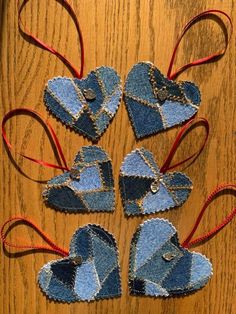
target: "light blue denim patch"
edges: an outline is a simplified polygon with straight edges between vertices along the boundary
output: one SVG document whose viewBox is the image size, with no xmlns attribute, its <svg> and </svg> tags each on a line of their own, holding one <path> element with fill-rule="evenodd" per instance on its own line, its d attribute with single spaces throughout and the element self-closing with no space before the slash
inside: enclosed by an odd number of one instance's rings
<svg viewBox="0 0 236 314">
<path fill-rule="evenodd" d="M 122 93 L 121 81 L 120 78 L 115 70 L 111 68 L 103 66 L 90 72 L 86 78 L 80 80 L 76 78 L 58 77 L 49 80 L 45 89 L 44 96 L 44 100 L 47 107 L 51 112 L 65 124 L 72 128 L 76 132 L 80 133 L 85 136 L 94 141 L 97 141 L 108 126 L 115 114 L 119 106 Z"/>
<path fill-rule="evenodd" d="M 170 128 L 176 125 L 181 124 L 195 115 L 198 111 L 201 100 L 199 89 L 193 83 L 185 81 L 177 83 L 164 77 L 160 71 L 150 62 L 139 62 L 133 66 L 126 79 L 124 91 L 124 99 L 135 134 L 138 139 Z"/>
<path fill-rule="evenodd" d="M 101 147 L 95 146 L 88 146 L 86 147 L 82 147 L 76 156 L 71 170 L 53 178 L 48 182 L 43 194 L 44 199 L 47 204 L 52 207 L 59 210 L 71 213 L 94 211 L 105 211 L 109 212 L 114 210 L 114 182 L 111 161 L 108 155 Z"/>
<path fill-rule="evenodd" d="M 159 296 L 163 296 L 184 295 L 199 289 L 207 283 L 212 274 L 212 266 L 210 262 L 206 257 L 199 253 L 191 252 L 183 247 L 179 244 L 177 232 L 173 225 L 167 220 L 155 218 L 146 221 L 138 227 L 131 241 L 129 279 L 130 293 L 134 295 Z"/>
<path fill-rule="evenodd" d="M 42 267 L 39 273 L 38 278 L 39 285 L 42 290 L 49 298 L 54 300 L 68 303 L 78 301 L 86 301 L 97 300 L 106 298 L 119 297 L 121 293 L 120 272 L 119 268 L 118 251 L 116 243 L 112 235 L 98 225 L 88 224 L 75 232 L 72 238 L 68 257 L 54 261 L 48 263 Z"/>
<path fill-rule="evenodd" d="M 156 163 L 151 152 L 143 148 L 138 148 L 125 157 L 120 169 L 120 187 L 124 208 L 127 215 L 149 214 L 162 211 L 182 205 L 188 198 L 192 189 L 192 182 L 186 175 L 180 172 L 168 172 L 164 174 L 160 173 L 159 168 Z"/>
</svg>

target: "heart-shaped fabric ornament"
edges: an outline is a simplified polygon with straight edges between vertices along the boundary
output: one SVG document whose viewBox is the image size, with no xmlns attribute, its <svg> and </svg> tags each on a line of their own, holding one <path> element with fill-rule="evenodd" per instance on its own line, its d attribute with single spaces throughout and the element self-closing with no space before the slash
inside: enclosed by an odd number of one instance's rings
<svg viewBox="0 0 236 314">
<path fill-rule="evenodd" d="M 116 242 L 113 236 L 100 226 L 93 224 L 88 224 L 75 232 L 72 238 L 70 246 L 69 256 L 59 260 L 52 261 L 43 266 L 39 273 L 38 278 L 39 285 L 43 292 L 51 299 L 64 302 L 86 301 L 97 300 L 107 298 L 117 297 L 121 295 L 120 272 L 118 258 L 118 252 Z"/>
<path fill-rule="evenodd" d="M 164 77 L 162 73 L 150 62 L 140 62 L 133 66 L 127 77 L 124 89 L 124 100 L 137 138 L 141 138 L 148 135 L 156 133 L 182 123 L 194 116 L 198 111 L 201 99 L 199 88 L 192 83 L 185 81 L 177 83 Z"/>
<path fill-rule="evenodd" d="M 140 225 L 134 235 L 131 243 L 130 256 L 129 282 L 131 295 L 140 295 L 153 296 L 155 297 L 162 296 L 166 297 L 185 294 L 195 291 L 206 285 L 209 279 L 212 275 L 212 265 L 206 257 L 199 253 L 191 252 L 187 249 L 183 248 L 179 243 L 176 228 L 167 220 L 157 218 L 146 221 Z"/>
<path fill-rule="evenodd" d="M 164 174 L 160 172 L 159 168 L 156 163 L 151 152 L 143 148 L 137 148 L 125 157 L 120 170 L 120 186 L 125 212 L 128 215 L 148 214 L 162 211 L 182 205 L 187 199 L 192 189 L 192 182 L 186 175 L 180 172 L 169 172 Z"/>
<path fill-rule="evenodd" d="M 82 134 L 92 140 L 98 140 L 110 123 L 118 108 L 122 93 L 121 81 L 120 78 L 115 70 L 109 67 L 102 66 L 89 73 L 87 77 L 82 79 L 75 78 L 59 77 L 49 80 L 45 89 L 44 98 L 47 108 L 58 118 L 65 124 L 70 127 L 75 131 Z"/>
<path fill-rule="evenodd" d="M 114 184 L 111 160 L 105 151 L 101 147 L 95 146 L 84 146 L 78 153 L 75 158 L 74 163 L 70 171 L 65 172 L 61 175 L 55 177 L 48 182 L 43 194 L 44 199 L 48 205 L 56 209 L 67 212 L 85 212 L 104 211 L 109 212 L 114 210 Z"/>
</svg>

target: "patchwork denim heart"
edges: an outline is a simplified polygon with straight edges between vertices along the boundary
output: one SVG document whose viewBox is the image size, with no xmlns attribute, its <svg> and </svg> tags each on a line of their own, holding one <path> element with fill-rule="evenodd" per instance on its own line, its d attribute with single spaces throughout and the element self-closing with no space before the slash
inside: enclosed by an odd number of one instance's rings
<svg viewBox="0 0 236 314">
<path fill-rule="evenodd" d="M 39 285 L 43 292 L 51 299 L 64 302 L 86 301 L 97 300 L 107 298 L 117 297 L 121 295 L 121 288 L 117 246 L 115 240 L 111 234 L 98 225 L 88 224 L 75 232 L 72 238 L 70 246 L 69 256 L 59 260 L 52 261 L 43 266 L 39 273 L 38 278 Z"/>
<path fill-rule="evenodd" d="M 156 163 L 151 152 L 143 148 L 137 148 L 125 157 L 120 170 L 120 186 L 125 212 L 128 215 L 149 214 L 158 212 L 182 205 L 187 199 L 192 189 L 192 182 L 186 175 L 180 172 L 169 172 L 164 174 L 160 172 L 159 168 Z"/>
<path fill-rule="evenodd" d="M 109 67 L 102 66 L 89 73 L 88 77 L 83 79 L 61 77 L 57 77 L 49 80 L 45 89 L 44 98 L 47 108 L 58 118 L 65 124 L 70 127 L 75 131 L 84 135 L 93 140 L 98 140 L 99 138 L 106 129 L 111 121 L 117 110 L 119 105 L 122 93 L 121 80 L 115 70 Z"/>
<path fill-rule="evenodd" d="M 198 111 L 201 99 L 199 89 L 193 83 L 185 81 L 177 83 L 164 77 L 158 69 L 150 62 L 141 62 L 133 66 L 126 79 L 124 90 L 124 100 L 133 126 L 136 137 L 139 138 L 165 130 L 176 125 L 180 124 L 194 116 Z"/>
<path fill-rule="evenodd" d="M 72 213 L 83 212 L 106 211 L 106 212 L 114 210 L 114 184 L 111 160 L 105 151 L 101 148 L 97 146 L 86 146 L 81 148 L 81 149 L 76 156 L 71 170 L 66 172 L 61 175 L 55 177 L 48 182 L 43 194 L 44 199 L 48 205 L 56 209 Z"/>
<path fill-rule="evenodd" d="M 170 296 L 186 294 L 197 290 L 206 285 L 209 279 L 212 275 L 212 266 L 210 262 L 206 257 L 199 253 L 192 252 L 182 247 L 179 243 L 176 228 L 167 220 L 157 218 L 146 221 L 140 225 L 134 235 L 131 243 L 130 256 L 129 284 L 131 294 L 135 295 L 158 296 L 162 296 L 166 297 Z"/>
</svg>

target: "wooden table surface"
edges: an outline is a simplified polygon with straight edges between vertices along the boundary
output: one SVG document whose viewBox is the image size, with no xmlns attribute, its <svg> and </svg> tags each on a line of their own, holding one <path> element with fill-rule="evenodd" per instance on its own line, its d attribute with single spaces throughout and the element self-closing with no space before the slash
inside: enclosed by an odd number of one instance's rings
<svg viewBox="0 0 236 314">
<path fill-rule="evenodd" d="M 34 164 L 13 153 L 11 160 L 3 144 L 1 151 L 1 224 L 11 216 L 23 215 L 32 219 L 60 246 L 67 248 L 74 230 L 88 223 L 100 224 L 115 235 L 119 247 L 122 276 L 122 297 L 90 303 L 61 304 L 50 301 L 42 294 L 37 284 L 37 273 L 45 263 L 59 257 L 48 253 L 8 255 L 2 251 L 1 260 L 1 292 L 0 313 L 100 313 L 161 313 L 165 314 L 184 313 L 225 314 L 236 313 L 235 302 L 235 220 L 212 239 L 194 249 L 206 255 L 213 263 L 214 275 L 205 288 L 189 296 L 168 299 L 130 296 L 127 283 L 130 242 L 132 235 L 140 223 L 151 217 L 166 217 L 177 227 L 181 241 L 188 234 L 207 195 L 220 183 L 234 181 L 236 172 L 235 155 L 236 47 L 235 34 L 225 55 L 220 61 L 186 70 L 178 79 L 194 81 L 201 89 L 202 103 L 198 115 L 208 119 L 211 127 L 209 141 L 201 156 L 184 172 L 193 179 L 194 188 L 187 202 L 180 208 L 150 216 L 129 218 L 125 217 L 118 188 L 119 169 L 124 156 L 134 148 L 143 146 L 153 152 L 159 165 L 163 162 L 179 129 L 174 128 L 166 132 L 136 141 L 123 101 L 110 126 L 98 142 L 111 156 L 114 170 L 116 194 L 116 208 L 114 213 L 64 214 L 45 207 L 41 194 L 46 181 L 61 172 Z M 199 0 L 171 0 L 167 1 L 141 0 L 72 0 L 83 31 L 85 50 L 85 75 L 97 66 L 106 65 L 115 67 L 124 82 L 129 69 L 138 61 L 151 60 L 165 75 L 176 38 L 183 25 L 192 17 L 201 11 L 210 8 L 222 9 L 231 15 L 236 29 L 235 10 L 235 1 Z M 2 115 L 16 107 L 34 108 L 46 117 L 48 114 L 43 103 L 43 90 L 47 80 L 55 76 L 71 76 L 70 72 L 59 59 L 24 39 L 18 29 L 16 0 L 0 0 L 1 25 L 0 40 L 1 53 L 0 66 L 1 83 L 0 94 Z M 66 55 L 79 69 L 80 51 L 75 27 L 68 14 L 58 1 L 30 0 L 22 13 L 22 18 L 31 31 Z M 56 160 L 48 138 L 39 122 L 29 116 L 22 115 L 11 118 L 6 127 L 10 141 L 21 152 L 51 162 Z M 221 27 L 214 19 L 206 19 L 193 26 L 181 43 L 175 66 L 180 66 L 190 60 L 213 52 L 224 44 L 224 37 Z M 235 203 L 232 194 L 225 194 L 214 201 L 208 209 L 197 232 L 198 236 L 213 228 L 229 212 Z M 50 115 L 49 119 L 59 138 L 69 165 L 82 145 L 92 145 L 89 141 L 71 131 Z M 200 127 L 191 132 L 184 140 L 174 159 L 179 160 L 198 148 L 204 136 L 204 130 Z M 23 225 L 13 230 L 9 238 L 13 241 L 28 241 L 32 243 L 43 243 L 37 234 Z"/>
</svg>

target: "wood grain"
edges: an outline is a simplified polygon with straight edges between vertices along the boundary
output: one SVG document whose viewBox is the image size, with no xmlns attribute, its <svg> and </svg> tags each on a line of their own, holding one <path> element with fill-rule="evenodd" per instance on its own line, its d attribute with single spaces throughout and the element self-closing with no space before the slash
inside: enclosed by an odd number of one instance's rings
<svg viewBox="0 0 236 314">
<path fill-rule="evenodd" d="M 163 162 L 177 133 L 178 128 L 136 142 L 124 103 L 122 103 L 112 123 L 98 143 L 112 156 L 116 188 L 116 211 L 112 214 L 65 215 L 48 208 L 43 204 L 41 194 L 44 184 L 36 182 L 46 180 L 61 172 L 36 166 L 14 154 L 11 161 L 4 146 L 1 147 L 1 223 L 13 215 L 23 215 L 31 218 L 59 245 L 68 247 L 72 233 L 79 227 L 87 223 L 99 223 L 115 235 L 119 245 L 123 293 L 121 298 L 90 303 L 60 304 L 47 300 L 38 287 L 37 282 L 37 273 L 44 263 L 57 258 L 51 254 L 30 254 L 16 257 L 6 255 L 2 250 L 1 261 L 1 292 L 0 313 L 81 313 L 86 314 L 99 313 L 140 313 L 181 314 L 185 313 L 212 314 L 236 313 L 235 302 L 235 260 L 235 220 L 213 239 L 195 249 L 209 257 L 213 264 L 215 274 L 205 288 L 189 296 L 166 299 L 158 299 L 135 297 L 130 297 L 127 282 L 130 239 L 138 224 L 144 221 L 148 217 L 125 218 L 118 189 L 118 180 L 119 168 L 124 156 L 136 147 L 143 146 L 153 152 L 159 165 Z M 121 76 L 123 81 L 132 65 L 138 61 L 149 60 L 154 62 L 165 74 L 176 38 L 182 26 L 194 15 L 207 8 L 217 8 L 225 11 L 231 16 L 236 30 L 235 9 L 235 1 L 199 0 L 170 0 L 166 1 L 142 0 L 74 0 L 73 4 L 83 30 L 85 45 L 85 74 L 96 67 L 102 65 L 114 66 Z M 207 147 L 197 161 L 184 171 L 193 179 L 194 189 L 188 201 L 182 207 L 154 216 L 167 218 L 178 228 L 180 240 L 187 235 L 206 197 L 217 184 L 235 180 L 236 168 L 235 158 L 236 86 L 236 44 L 234 35 L 225 56 L 216 62 L 191 69 L 182 74 L 180 78 L 194 81 L 200 88 L 202 95 L 202 104 L 199 111 L 199 116 L 207 117 L 211 127 L 210 137 Z M 48 116 L 42 99 L 44 86 L 48 79 L 60 75 L 72 76 L 67 68 L 54 56 L 25 40 L 18 31 L 16 0 L 0 0 L 0 21 L 1 25 L 0 40 L 1 112 L 3 116 L 8 110 L 21 106 L 33 108 Z M 53 0 L 30 0 L 21 16 L 31 31 L 47 42 L 52 43 L 78 67 L 80 50 L 76 30 L 68 14 L 58 2 Z M 38 122 L 27 116 L 19 116 L 13 118 L 7 125 L 7 132 L 12 143 L 22 152 L 55 163 L 55 157 L 43 128 Z M 218 24 L 209 18 L 196 24 L 187 34 L 180 48 L 175 66 L 181 65 L 192 59 L 215 51 L 225 40 Z M 50 115 L 49 119 L 59 137 L 69 164 L 81 146 L 91 144 L 90 142 L 66 128 Z M 198 230 L 198 235 L 209 230 L 229 212 L 235 202 L 232 195 L 225 195 L 213 201 Z M 185 157 L 190 150 L 197 150 L 204 132 L 199 128 L 188 136 L 179 149 L 175 160 Z M 39 244 L 41 240 L 34 232 L 23 226 L 12 232 L 10 237 L 13 241 L 17 236 L 22 240 Z"/>
</svg>

